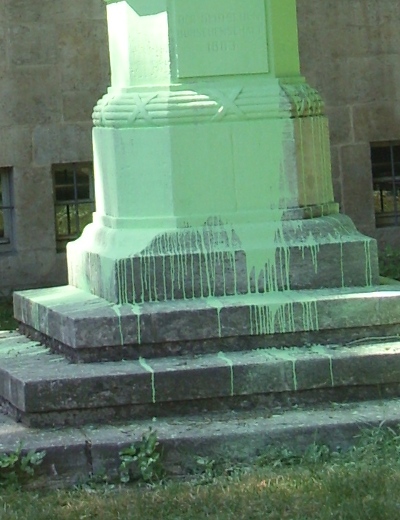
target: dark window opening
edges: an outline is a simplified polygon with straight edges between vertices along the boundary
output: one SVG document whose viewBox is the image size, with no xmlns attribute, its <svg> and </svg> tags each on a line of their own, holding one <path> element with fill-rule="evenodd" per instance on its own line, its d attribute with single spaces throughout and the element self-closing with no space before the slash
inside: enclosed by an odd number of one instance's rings
<svg viewBox="0 0 400 520">
<path fill-rule="evenodd" d="M 374 200 L 376 227 L 400 226 L 400 142 L 383 142 L 371 144 L 371 156 Z"/>
<path fill-rule="evenodd" d="M 64 251 L 68 242 L 79 237 L 82 232 L 84 227 L 92 221 L 92 214 L 95 209 L 93 174 L 93 167 L 92 163 L 75 163 L 67 164 L 53 165 L 53 176 L 55 200 L 55 211 L 56 229 L 57 251 Z"/>
<path fill-rule="evenodd" d="M 0 244 L 10 244 L 12 239 L 13 208 L 12 191 L 12 183 L 11 181 L 12 169 L 2 167 L 0 170 Z"/>
</svg>

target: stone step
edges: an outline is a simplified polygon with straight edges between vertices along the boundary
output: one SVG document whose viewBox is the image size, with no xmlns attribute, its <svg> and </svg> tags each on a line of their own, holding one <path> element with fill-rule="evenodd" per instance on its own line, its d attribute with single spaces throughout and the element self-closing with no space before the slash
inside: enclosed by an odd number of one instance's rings
<svg viewBox="0 0 400 520">
<path fill-rule="evenodd" d="M 400 285 L 395 285 L 278 292 L 163 302 L 149 302 L 141 304 L 115 305 L 103 299 L 70 286 L 21 292 L 14 295 L 15 318 L 21 323 L 21 331 L 47 345 L 54 351 L 62 352 L 67 358 L 74 362 L 112 361 L 126 359 L 163 357 L 189 354 L 212 353 L 307 344 L 346 343 L 360 338 L 400 334 Z"/>
<path fill-rule="evenodd" d="M 102 363 L 72 364 L 61 355 L 52 353 L 45 347 L 16 332 L 0 334 L 0 395 L 3 401 L 3 409 L 25 424 L 38 427 L 81 424 L 126 419 L 132 419 L 191 414 L 198 412 L 248 409 L 271 410 L 279 408 L 286 409 L 294 404 L 309 404 L 400 395 L 400 340 L 370 341 L 364 344 L 354 343 L 350 346 L 336 345 L 262 349 L 247 351 L 135 360 Z"/>
<path fill-rule="evenodd" d="M 207 457 L 211 460 L 224 460 L 231 463 L 242 462 L 251 463 L 256 457 L 265 455 L 270 448 L 285 446 L 298 454 L 312 444 L 325 445 L 333 449 L 347 449 L 355 442 L 355 438 L 364 430 L 384 425 L 393 427 L 400 423 L 400 400 L 395 399 L 359 403 L 333 404 L 315 409 L 293 409 L 273 413 L 231 412 L 217 414 L 129 421 L 117 424 L 38 430 L 14 422 L 8 417 L 0 413 L 0 453 L 10 453 L 22 444 L 24 451 L 35 450 L 46 450 L 46 455 L 35 480 L 35 485 L 71 485 L 86 482 L 93 474 L 117 479 L 120 462 L 119 451 L 137 442 L 152 429 L 156 434 L 162 450 L 162 463 L 169 474 L 180 475 L 191 472 L 196 468 L 196 458 Z"/>
</svg>

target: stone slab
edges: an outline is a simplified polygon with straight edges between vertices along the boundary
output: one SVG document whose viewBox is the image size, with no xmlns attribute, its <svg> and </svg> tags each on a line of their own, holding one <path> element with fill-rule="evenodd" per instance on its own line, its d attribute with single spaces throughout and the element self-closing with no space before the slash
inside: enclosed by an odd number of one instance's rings
<svg viewBox="0 0 400 520">
<path fill-rule="evenodd" d="M 132 360 L 116 362 L 71 365 L 63 356 L 51 353 L 41 345 L 15 333 L 0 336 L 0 396 L 5 410 L 24 423 L 37 426 L 77 424 L 178 414 L 189 414 L 196 410 L 240 409 L 244 407 L 269 409 L 276 403 L 283 408 L 294 402 L 318 402 L 328 399 L 341 401 L 346 394 L 343 389 L 360 388 L 360 396 L 371 394 L 371 389 L 382 387 L 382 393 L 400 396 L 400 341 L 376 342 L 351 348 L 338 346 L 318 346 L 236 352 L 164 358 Z"/>
<path fill-rule="evenodd" d="M 146 421 L 127 422 L 112 426 L 89 426 L 85 428 L 65 428 L 57 430 L 51 429 L 40 431 L 18 424 L 10 425 L 6 416 L 0 415 L 0 453 L 8 453 L 15 450 L 21 441 L 25 450 L 46 450 L 46 456 L 39 470 L 38 479 L 34 482 L 36 486 L 72 485 L 82 483 L 93 475 L 106 475 L 111 478 L 118 477 L 119 451 L 138 441 L 151 428 L 155 431 L 163 451 L 164 466 L 170 475 L 185 474 L 195 467 L 196 458 L 200 456 L 226 460 L 233 463 L 252 460 L 272 447 L 287 447 L 298 454 L 311 444 L 324 444 L 333 449 L 348 449 L 355 441 L 355 437 L 364 430 L 385 425 L 394 427 L 400 423 L 400 404 L 397 400 L 390 400 L 348 404 L 341 406 L 328 406 L 324 409 L 293 410 L 267 417 L 246 413 L 218 415 L 213 417 L 205 416 L 179 417 Z"/>
<path fill-rule="evenodd" d="M 398 284 L 356 288 L 324 289 L 312 291 L 289 291 L 274 293 L 243 295 L 214 298 L 202 298 L 164 302 L 148 302 L 138 305 L 115 305 L 103 299 L 70 286 L 14 293 L 15 318 L 21 323 L 23 331 L 46 344 L 54 351 L 60 351 L 73 361 L 90 361 L 132 359 L 143 357 L 156 357 L 183 354 L 255 349 L 273 346 L 299 345 L 302 339 L 309 343 L 344 342 L 374 335 L 385 336 L 399 333 L 400 291 Z"/>
</svg>

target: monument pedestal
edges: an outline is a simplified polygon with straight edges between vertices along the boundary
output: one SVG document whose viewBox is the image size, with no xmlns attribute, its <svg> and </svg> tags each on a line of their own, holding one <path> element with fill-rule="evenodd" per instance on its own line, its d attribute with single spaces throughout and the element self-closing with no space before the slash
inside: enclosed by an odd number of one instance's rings
<svg viewBox="0 0 400 520">
<path fill-rule="evenodd" d="M 151 302 L 331 287 L 372 285 L 379 282 L 375 242 L 357 233 L 348 219 L 338 215 L 338 205 L 334 203 L 331 178 L 328 125 L 320 95 L 306 83 L 299 70 L 295 3 L 257 0 L 246 6 L 241 0 L 205 1 L 195 6 L 185 0 L 159 1 L 124 0 L 119 2 L 107 1 L 112 78 L 112 86 L 94 109 L 94 150 L 96 209 L 93 223 L 86 228 L 81 238 L 68 245 L 69 281 L 71 285 L 117 304 Z M 357 258 L 363 258 L 361 269 Z"/>
<path fill-rule="evenodd" d="M 31 342 L 18 335 L 5 346 L 18 357 L 7 356 L 0 367 L 2 397 L 16 417 L 33 425 L 66 424 L 220 409 L 294 402 L 306 395 L 343 399 L 343 387 L 368 385 L 362 373 L 369 362 L 367 352 L 349 376 L 345 364 L 345 347 L 338 354 L 336 343 L 347 344 L 368 337 L 398 335 L 400 292 L 395 287 L 380 288 L 375 241 L 358 233 L 350 219 L 338 213 L 331 184 L 328 128 L 321 99 L 299 74 L 295 0 L 260 0 L 204 0 L 198 3 L 185 0 L 107 0 L 112 77 L 112 86 L 94 109 L 94 155 L 96 214 L 80 239 L 68 245 L 69 286 L 15 294 L 15 315 Z M 398 375 L 394 370 L 386 382 L 382 356 L 378 384 L 388 382 L 395 393 Z M 41 351 L 35 340 L 49 347 L 53 354 Z"/>
</svg>

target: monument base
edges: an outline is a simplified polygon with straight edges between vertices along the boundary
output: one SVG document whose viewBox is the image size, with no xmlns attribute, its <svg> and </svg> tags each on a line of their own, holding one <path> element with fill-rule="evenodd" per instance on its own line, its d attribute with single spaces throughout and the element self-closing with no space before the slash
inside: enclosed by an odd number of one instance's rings
<svg viewBox="0 0 400 520">
<path fill-rule="evenodd" d="M 173 301 L 178 300 L 294 290 L 377 285 L 379 281 L 376 241 L 359 234 L 349 218 L 337 213 L 317 218 L 293 219 L 230 226 L 214 223 L 195 228 L 146 230 L 146 242 L 142 230 L 116 230 L 93 223 L 86 228 L 81 238 L 68 245 L 69 280 L 71 285 L 116 304 Z M 333 206 L 325 205 L 331 211 Z"/>
</svg>

